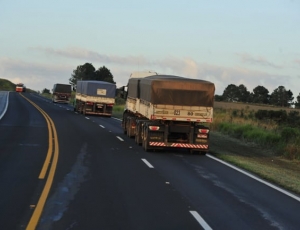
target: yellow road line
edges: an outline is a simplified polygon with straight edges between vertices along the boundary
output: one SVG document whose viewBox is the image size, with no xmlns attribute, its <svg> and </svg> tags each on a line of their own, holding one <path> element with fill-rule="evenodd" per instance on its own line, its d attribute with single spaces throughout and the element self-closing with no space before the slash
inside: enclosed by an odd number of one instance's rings
<svg viewBox="0 0 300 230">
<path fill-rule="evenodd" d="M 26 228 L 26 230 L 33 230 L 35 229 L 37 225 L 41 215 L 47 198 L 52 185 L 57 165 L 59 153 L 59 147 L 57 134 L 55 126 L 52 120 L 48 115 L 46 112 L 45 112 L 33 102 L 21 94 L 21 96 L 25 98 L 27 100 L 42 113 L 47 122 L 48 129 L 49 133 L 49 146 L 47 156 L 45 161 L 41 172 L 39 178 L 44 178 L 52 155 L 53 149 L 53 144 L 54 146 L 54 152 L 52 162 L 46 182 L 44 188 L 37 204 L 29 222 Z"/>
</svg>

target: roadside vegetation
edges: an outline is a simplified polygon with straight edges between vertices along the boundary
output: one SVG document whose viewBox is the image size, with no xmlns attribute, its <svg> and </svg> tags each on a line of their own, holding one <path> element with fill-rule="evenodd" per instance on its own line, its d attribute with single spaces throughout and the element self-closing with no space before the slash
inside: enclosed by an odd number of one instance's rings
<svg viewBox="0 0 300 230">
<path fill-rule="evenodd" d="M 121 119 L 122 118 L 125 104 L 125 100 L 121 98 L 117 97 L 116 100 L 115 104 L 113 108 L 112 115 L 117 118 Z"/>
<path fill-rule="evenodd" d="M 219 152 L 213 154 L 225 161 L 229 162 L 257 175 L 286 189 L 296 193 L 300 195 L 300 110 L 296 109 L 254 105 L 243 103 L 216 102 L 214 110 L 214 121 L 211 126 L 211 131 L 235 138 L 240 141 L 252 145 L 254 149 L 259 149 L 259 151 L 251 151 L 250 153 L 242 150 L 237 153 Z"/>
<path fill-rule="evenodd" d="M 8 80 L 4 79 L 1 79 L 0 77 L 0 91 L 16 91 L 16 84 L 15 84 Z M 37 92 L 28 88 L 26 88 L 26 92 L 36 93 Z"/>
<path fill-rule="evenodd" d="M 3 91 L 15 91 L 16 85 L 9 81 L 5 79 L 1 79 L 0 77 L 0 90 Z"/>
<path fill-rule="evenodd" d="M 216 103 L 214 111 L 214 121 L 212 125 L 212 130 L 249 142 L 253 142 L 267 148 L 272 149 L 275 155 L 283 157 L 290 160 L 300 160 L 300 110 L 296 109 L 288 109 L 265 107 L 256 107 L 255 109 L 251 109 L 249 105 L 245 104 L 239 104 L 241 107 L 231 108 L 227 105 L 232 103 L 219 103 Z M 231 104 L 237 104 L 236 102 Z"/>
</svg>

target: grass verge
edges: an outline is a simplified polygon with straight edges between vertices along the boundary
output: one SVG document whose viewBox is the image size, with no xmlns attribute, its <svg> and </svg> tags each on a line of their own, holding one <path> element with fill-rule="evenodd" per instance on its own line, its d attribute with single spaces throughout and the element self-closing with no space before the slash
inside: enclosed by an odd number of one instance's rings
<svg viewBox="0 0 300 230">
<path fill-rule="evenodd" d="M 280 157 L 272 157 L 250 156 L 232 155 L 230 154 L 214 153 L 215 156 L 225 161 L 245 170 L 254 174 L 265 180 L 277 185 L 287 190 L 300 195 L 300 175 L 299 162 L 295 161 L 289 161 L 285 160 Z"/>
</svg>

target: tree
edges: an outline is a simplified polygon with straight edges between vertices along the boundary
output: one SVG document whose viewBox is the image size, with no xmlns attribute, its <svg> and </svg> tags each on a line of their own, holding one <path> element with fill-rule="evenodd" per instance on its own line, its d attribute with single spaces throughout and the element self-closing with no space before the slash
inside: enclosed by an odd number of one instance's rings
<svg viewBox="0 0 300 230">
<path fill-rule="evenodd" d="M 223 93 L 222 97 L 224 101 L 235 102 L 247 102 L 249 99 L 250 92 L 246 90 L 248 89 L 242 84 L 238 86 L 234 85 L 235 84 L 231 84 L 227 86 Z"/>
<path fill-rule="evenodd" d="M 95 73 L 95 69 L 93 65 L 89 63 L 85 63 L 84 65 L 76 66 L 78 67 L 74 70 L 73 71 L 72 77 L 69 79 L 69 83 L 76 89 L 77 80 L 94 80 L 95 76 L 94 78 Z"/>
<path fill-rule="evenodd" d="M 223 99 L 222 95 L 215 95 L 214 100 L 217 101 L 222 101 Z"/>
<path fill-rule="evenodd" d="M 49 89 L 44 88 L 42 91 L 43 94 L 51 94 Z"/>
<path fill-rule="evenodd" d="M 270 94 L 269 96 L 269 91 L 263 86 L 258 86 L 253 89 L 253 94 L 251 96 L 251 102 L 256 103 L 268 104 L 269 102 Z"/>
<path fill-rule="evenodd" d="M 238 101 L 241 102 L 249 102 L 249 99 L 250 93 L 247 89 L 243 84 L 242 84 L 238 86 L 238 99 L 239 97 Z"/>
<path fill-rule="evenodd" d="M 290 107 L 291 103 L 292 105 L 293 98 L 294 100 L 293 94 L 290 90 L 286 90 L 284 86 L 279 86 L 278 88 L 274 90 L 270 97 L 270 102 L 272 105 L 284 107 Z"/>
<path fill-rule="evenodd" d="M 297 101 L 295 101 L 295 102 L 294 105 L 295 103 L 295 108 L 300 108 L 300 92 L 299 95 L 297 97 Z"/>
<path fill-rule="evenodd" d="M 224 101 L 233 102 L 234 102 L 238 101 L 238 87 L 236 85 L 232 84 L 231 84 L 227 86 L 224 91 L 222 97 Z"/>
<path fill-rule="evenodd" d="M 95 80 L 110 82 L 111 83 L 116 84 L 113 79 L 113 75 L 111 73 L 109 69 L 108 69 L 104 66 L 102 67 L 100 67 L 95 73 Z"/>
<path fill-rule="evenodd" d="M 76 85 L 78 80 L 93 80 L 104 81 L 109 82 L 115 84 L 114 79 L 113 81 L 113 76 L 110 71 L 109 69 L 108 69 L 104 66 L 100 68 L 96 71 L 96 70 L 93 65 L 89 63 L 85 63 L 84 65 L 78 66 L 77 65 L 77 69 L 73 70 L 73 72 L 72 76 L 69 80 L 69 83 L 74 87 L 72 88 L 76 89 Z"/>
</svg>

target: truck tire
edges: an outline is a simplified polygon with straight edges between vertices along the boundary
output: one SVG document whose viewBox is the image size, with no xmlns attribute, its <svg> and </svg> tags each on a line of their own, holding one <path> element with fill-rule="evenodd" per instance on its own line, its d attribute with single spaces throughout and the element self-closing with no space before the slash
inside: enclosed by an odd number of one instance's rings
<svg viewBox="0 0 300 230">
<path fill-rule="evenodd" d="M 140 137 L 141 133 L 140 135 L 140 130 L 138 126 L 136 128 L 135 142 L 137 145 L 140 145 Z"/>
<path fill-rule="evenodd" d="M 139 119 L 141 120 L 136 120 L 135 136 L 135 140 L 138 145 L 142 145 L 143 139 L 143 128 L 144 126 L 147 122 L 147 120 L 143 119 Z"/>
<path fill-rule="evenodd" d="M 143 135 L 144 135 L 142 143 L 143 149 L 147 152 L 149 151 L 148 138 L 148 127 L 146 126 L 144 126 L 144 130 Z"/>
<path fill-rule="evenodd" d="M 86 115 L 86 108 L 87 107 L 83 106 L 82 113 L 84 115 Z"/>
<path fill-rule="evenodd" d="M 142 147 L 147 153 L 149 151 L 148 144 L 147 145 L 147 140 L 142 140 Z"/>
<path fill-rule="evenodd" d="M 122 122 L 123 130 L 123 134 L 127 134 L 127 119 L 128 115 L 125 113 L 124 112 Z"/>
<path fill-rule="evenodd" d="M 130 129 L 131 123 L 131 117 L 128 117 L 127 120 L 126 124 L 127 136 L 131 138 L 131 127 Z"/>
</svg>

